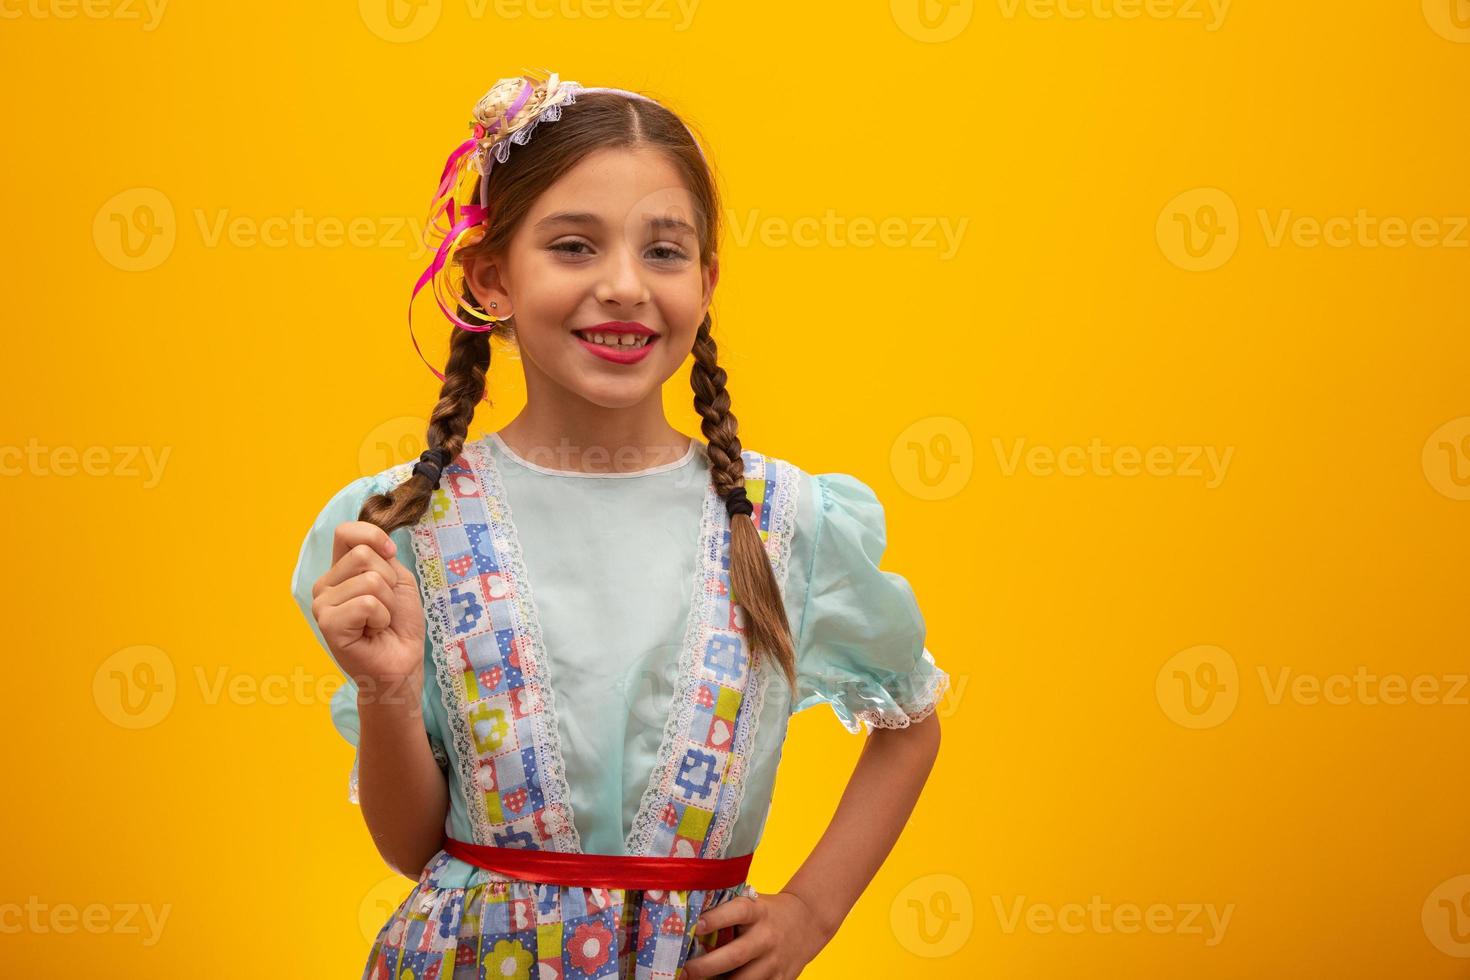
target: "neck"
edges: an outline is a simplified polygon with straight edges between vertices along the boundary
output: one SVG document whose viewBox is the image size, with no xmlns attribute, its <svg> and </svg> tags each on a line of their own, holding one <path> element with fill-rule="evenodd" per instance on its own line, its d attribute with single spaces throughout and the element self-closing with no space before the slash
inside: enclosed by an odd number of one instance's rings
<svg viewBox="0 0 1470 980">
<path fill-rule="evenodd" d="M 630 472 L 680 460 L 688 450 L 692 440 L 672 427 L 663 414 L 661 391 L 655 391 L 655 397 L 639 405 L 611 409 L 589 403 L 576 405 L 560 404 L 546 409 L 531 400 L 517 416 L 497 431 L 514 452 L 526 459 L 549 468 L 581 472 Z"/>
</svg>

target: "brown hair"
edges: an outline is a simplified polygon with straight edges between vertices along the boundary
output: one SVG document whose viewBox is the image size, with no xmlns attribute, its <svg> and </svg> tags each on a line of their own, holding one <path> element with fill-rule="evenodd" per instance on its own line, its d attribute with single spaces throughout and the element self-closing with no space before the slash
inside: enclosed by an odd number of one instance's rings
<svg viewBox="0 0 1470 980">
<path fill-rule="evenodd" d="M 606 148 L 653 148 L 664 152 L 681 173 L 695 202 L 701 262 L 708 269 L 718 240 L 718 193 L 712 171 L 680 118 L 662 105 L 608 93 L 581 93 L 556 122 L 542 121 L 527 144 L 516 146 L 507 161 L 492 168 L 488 188 L 489 230 L 479 241 L 459 249 L 454 258 L 462 265 L 469 256 L 504 254 L 517 229 L 540 194 L 593 151 Z M 748 645 L 775 658 L 793 691 L 796 685 L 794 643 L 776 578 L 763 542 L 750 515 L 737 514 L 730 518 L 732 599 L 743 608 Z M 744 485 L 744 464 L 736 416 L 731 413 L 726 373 L 719 365 L 708 312 L 696 331 L 690 380 L 707 447 L 714 489 L 721 498 Z M 460 456 L 473 415 L 484 394 L 491 356 L 490 331 L 470 331 L 451 326 L 450 349 L 439 399 L 431 413 L 427 435 L 428 448 L 445 450 L 451 460 Z M 367 498 L 358 517 L 388 532 L 418 522 L 427 510 L 434 485 L 417 473 L 388 492 Z M 467 322 L 482 322 L 474 296 L 466 285 L 457 315 Z M 515 336 L 503 322 L 493 331 Z M 479 185 L 476 181 L 471 200 L 478 199 Z"/>
</svg>

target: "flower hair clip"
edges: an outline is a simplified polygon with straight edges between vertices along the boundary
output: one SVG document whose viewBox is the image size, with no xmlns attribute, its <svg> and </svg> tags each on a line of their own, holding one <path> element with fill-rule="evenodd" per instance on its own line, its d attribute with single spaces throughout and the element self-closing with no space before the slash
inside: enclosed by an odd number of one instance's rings
<svg viewBox="0 0 1470 980">
<path fill-rule="evenodd" d="M 456 328 L 479 332 L 488 332 L 508 317 L 493 316 L 462 304 L 462 270 L 448 259 L 453 251 L 483 236 L 488 216 L 488 176 L 496 163 L 506 163 L 513 145 L 526 145 L 539 122 L 560 120 L 563 107 L 574 103 L 578 93 L 606 92 L 650 102 L 657 102 L 642 94 L 618 88 L 586 87 L 550 72 L 526 71 L 524 75 L 500 79 L 473 107 L 470 136 L 449 154 L 432 198 L 424 231 L 424 241 L 434 254 L 412 288 L 408 314 L 410 338 L 421 359 L 442 383 L 446 378 L 424 355 L 413 332 L 413 301 L 425 286 L 430 286 L 439 310 Z M 478 203 L 461 203 L 477 181 L 479 188 Z M 456 306 L 480 322 L 471 324 L 456 314 Z"/>
</svg>

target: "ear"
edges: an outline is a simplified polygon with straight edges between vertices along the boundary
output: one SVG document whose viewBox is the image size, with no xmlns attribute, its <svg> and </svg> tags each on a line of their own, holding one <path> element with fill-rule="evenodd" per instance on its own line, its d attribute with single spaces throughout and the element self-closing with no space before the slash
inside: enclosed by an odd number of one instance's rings
<svg viewBox="0 0 1470 980">
<path fill-rule="evenodd" d="M 713 292 L 719 278 L 719 262 L 717 253 L 712 255 L 707 269 L 702 270 L 703 286 L 702 304 L 707 311 L 712 299 Z"/>
<path fill-rule="evenodd" d="M 505 286 L 500 262 L 492 257 L 477 255 L 467 258 L 465 265 L 465 282 L 484 312 L 495 317 L 510 317 L 514 312 L 513 305 Z"/>
</svg>

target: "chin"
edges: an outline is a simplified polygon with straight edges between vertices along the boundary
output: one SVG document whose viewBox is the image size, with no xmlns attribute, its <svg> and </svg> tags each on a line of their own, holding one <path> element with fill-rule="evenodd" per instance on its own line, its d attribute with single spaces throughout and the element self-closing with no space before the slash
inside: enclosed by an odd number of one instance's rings
<svg viewBox="0 0 1470 980">
<path fill-rule="evenodd" d="M 610 410 L 629 408 L 644 403 L 652 393 L 661 390 L 661 385 L 651 387 L 646 384 L 634 384 L 630 382 L 604 384 L 576 384 L 571 388 L 586 401 L 599 407 Z"/>
</svg>

